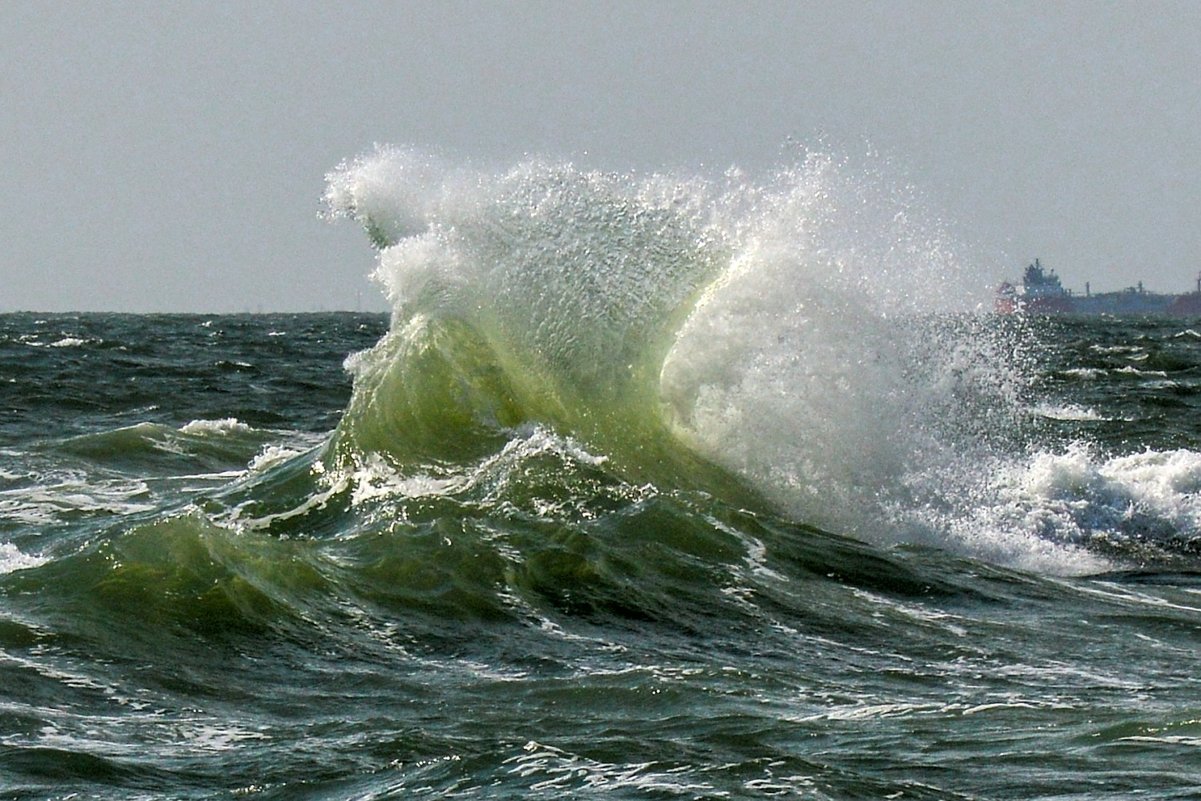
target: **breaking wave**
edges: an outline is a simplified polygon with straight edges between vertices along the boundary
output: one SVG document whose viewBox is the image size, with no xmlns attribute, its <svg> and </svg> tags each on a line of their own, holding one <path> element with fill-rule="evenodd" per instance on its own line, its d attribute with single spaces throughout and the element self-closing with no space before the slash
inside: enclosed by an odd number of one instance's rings
<svg viewBox="0 0 1201 801">
<path fill-rule="evenodd" d="M 1122 531 L 1132 492 L 1079 493 L 1068 499 L 1094 511 L 1064 513 L 1065 498 L 1029 489 L 1043 465 L 1085 458 L 1099 476 L 1109 469 L 1102 456 L 1059 455 L 1030 438 L 1028 419 L 1039 414 L 1031 383 L 1033 358 L 1021 323 L 981 313 L 989 292 L 987 275 L 961 260 L 938 220 L 923 216 L 913 192 L 891 186 L 877 172 L 816 152 L 759 183 L 734 170 L 719 179 L 602 173 L 534 159 L 502 172 L 472 170 L 408 149 L 380 148 L 329 175 L 326 200 L 333 215 L 359 220 L 380 252 L 375 275 L 393 305 L 392 330 L 378 345 L 347 360 L 355 379 L 354 396 L 326 456 L 325 465 L 346 476 L 381 462 L 408 482 L 499 451 L 521 426 L 535 424 L 582 444 L 628 482 L 698 490 L 833 532 L 881 544 L 920 543 L 1054 573 L 1092 572 L 1112 565 L 1093 543 Z M 1196 531 L 1186 490 L 1146 512 L 1180 537 Z"/>
</svg>

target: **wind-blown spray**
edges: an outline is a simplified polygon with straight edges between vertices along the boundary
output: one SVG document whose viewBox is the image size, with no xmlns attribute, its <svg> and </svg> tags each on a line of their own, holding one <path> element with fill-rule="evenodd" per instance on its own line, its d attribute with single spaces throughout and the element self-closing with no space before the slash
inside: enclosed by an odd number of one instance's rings
<svg viewBox="0 0 1201 801">
<path fill-rule="evenodd" d="M 918 541 L 1025 567 L 1068 573 L 1101 569 L 1105 562 L 1083 550 L 1095 532 L 1077 525 L 1029 525 L 1046 507 L 1039 497 L 1013 489 L 1043 450 L 1027 436 L 1032 358 L 1022 324 L 989 315 L 989 275 L 961 258 L 938 220 L 925 215 L 913 191 L 890 184 L 881 171 L 815 152 L 759 183 L 734 170 L 717 179 L 602 173 L 534 159 L 498 173 L 455 167 L 412 150 L 380 148 L 330 174 L 326 199 L 332 213 L 361 221 L 380 252 L 375 276 L 393 303 L 392 331 L 376 348 L 351 360 L 356 392 L 331 448 L 335 463 L 353 467 L 369 452 L 404 473 L 493 452 L 522 424 L 535 424 L 584 444 L 630 482 L 693 488 L 779 511 L 800 522 L 883 544 Z"/>
</svg>

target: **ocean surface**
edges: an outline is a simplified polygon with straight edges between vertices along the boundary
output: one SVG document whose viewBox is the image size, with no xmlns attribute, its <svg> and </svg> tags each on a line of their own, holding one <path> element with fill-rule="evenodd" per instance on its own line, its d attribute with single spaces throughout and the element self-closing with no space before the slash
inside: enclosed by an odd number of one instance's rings
<svg viewBox="0 0 1201 801">
<path fill-rule="evenodd" d="M 719 799 L 1195 799 L 1201 788 L 1201 320 L 996 317 L 980 299 L 981 276 L 965 267 L 909 195 L 818 155 L 758 184 L 732 172 L 721 181 L 601 174 L 534 160 L 503 171 L 468 170 L 403 150 L 381 149 L 329 175 L 329 212 L 358 220 L 379 252 L 376 275 L 394 308 L 390 315 L 0 315 L 0 797 L 7 799 Z"/>
</svg>

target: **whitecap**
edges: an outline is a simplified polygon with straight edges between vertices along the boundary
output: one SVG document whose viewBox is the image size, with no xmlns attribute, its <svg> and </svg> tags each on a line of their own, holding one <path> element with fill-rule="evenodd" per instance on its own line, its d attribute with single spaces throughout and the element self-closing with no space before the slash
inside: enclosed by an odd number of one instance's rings
<svg viewBox="0 0 1201 801">
<path fill-rule="evenodd" d="M 212 420 L 194 420 L 186 424 L 179 429 L 182 434 L 198 436 L 225 436 L 236 433 L 248 433 L 254 430 L 251 426 L 245 424 L 234 418 L 224 418 Z"/>
<path fill-rule="evenodd" d="M 61 348 L 79 347 L 90 343 L 87 340 L 76 337 L 64 337 L 49 344 L 48 347 Z"/>
<path fill-rule="evenodd" d="M 1034 414 L 1049 419 L 1064 421 L 1084 422 L 1103 421 L 1107 419 L 1099 414 L 1096 410 L 1077 404 L 1070 403 L 1062 405 L 1045 404 L 1034 407 Z"/>
<path fill-rule="evenodd" d="M 10 543 L 0 543 L 0 575 L 7 574 L 15 571 L 37 567 L 49 561 L 46 557 L 23 553 L 14 545 Z"/>
</svg>

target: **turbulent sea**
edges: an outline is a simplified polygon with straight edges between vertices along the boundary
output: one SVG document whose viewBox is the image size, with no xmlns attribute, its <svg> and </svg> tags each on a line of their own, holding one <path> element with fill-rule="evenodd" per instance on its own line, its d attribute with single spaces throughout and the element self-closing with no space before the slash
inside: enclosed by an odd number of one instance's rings
<svg viewBox="0 0 1201 801">
<path fill-rule="evenodd" d="M 817 155 L 764 181 L 600 174 L 534 160 L 500 172 L 470 169 L 401 149 L 381 149 L 329 175 L 328 209 L 365 226 L 393 313 L 237 316 L 0 314 L 0 797 L 15 799 L 740 798 L 873 799 L 1193 799 L 1201 784 L 1201 320 L 996 318 L 979 295 L 989 279 L 965 267 L 914 199 L 866 171 Z"/>
</svg>

